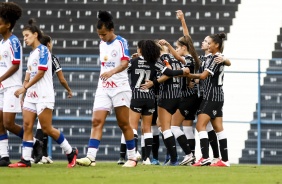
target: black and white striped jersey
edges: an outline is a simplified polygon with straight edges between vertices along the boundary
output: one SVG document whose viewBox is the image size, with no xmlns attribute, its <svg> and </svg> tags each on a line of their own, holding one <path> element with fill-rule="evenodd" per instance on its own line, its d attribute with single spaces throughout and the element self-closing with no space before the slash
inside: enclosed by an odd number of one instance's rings
<svg viewBox="0 0 282 184">
<path fill-rule="evenodd" d="M 202 73 L 205 69 L 207 67 L 207 63 L 209 63 L 205 61 L 211 61 L 212 57 L 212 54 L 207 54 L 209 55 L 203 55 L 199 56 L 199 58 L 201 61 L 201 63 L 198 73 Z M 204 82 L 201 80 L 200 80 L 196 87 L 197 87 L 197 90 L 199 90 L 198 94 L 200 95 L 198 96 L 203 96 L 204 88 Z"/>
<path fill-rule="evenodd" d="M 160 83 L 159 94 L 159 98 L 164 99 L 170 99 L 179 98 L 181 97 L 181 93 L 182 81 L 180 77 L 172 77 L 162 83 Z M 173 70 L 180 70 L 182 67 L 181 62 L 174 58 L 174 56 L 170 54 L 163 54 L 160 58 L 160 59 L 164 64 L 164 62 L 168 62 L 171 66 Z"/>
<path fill-rule="evenodd" d="M 196 94 L 195 89 L 189 87 L 188 81 L 189 82 L 187 77 L 181 77 L 182 83 L 181 96 L 184 98 L 186 98 L 195 94 Z M 191 73 L 195 73 L 195 62 L 194 58 L 190 55 L 183 56 L 185 57 L 185 63 L 184 67 L 188 67 Z"/>
<path fill-rule="evenodd" d="M 52 54 L 52 76 L 54 76 L 54 74 L 61 70 L 62 70 L 59 60 L 56 56 Z"/>
<path fill-rule="evenodd" d="M 203 81 L 203 86 L 204 90 L 203 99 L 211 101 L 221 102 L 224 101 L 224 95 L 222 85 L 223 87 L 224 69 L 224 65 L 223 63 L 217 64 L 214 62 L 214 58 L 218 56 L 216 54 L 209 59 L 209 57 L 206 62 L 207 66 L 204 70 L 208 71 L 211 74 L 204 80 Z"/>
<path fill-rule="evenodd" d="M 151 80 L 151 81 L 156 78 L 157 72 L 155 68 L 155 62 L 148 62 L 141 56 L 138 57 L 130 60 L 130 63 L 128 68 L 128 72 L 130 75 L 130 84 L 132 91 L 132 99 L 154 99 L 155 97 L 155 91 L 153 87 L 145 90 L 140 89 L 141 84 L 144 84 L 146 80 Z"/>
</svg>

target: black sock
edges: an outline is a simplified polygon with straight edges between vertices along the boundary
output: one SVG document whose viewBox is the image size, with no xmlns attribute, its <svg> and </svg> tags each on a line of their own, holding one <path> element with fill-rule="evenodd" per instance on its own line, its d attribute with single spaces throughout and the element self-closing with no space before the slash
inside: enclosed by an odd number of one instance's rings
<svg viewBox="0 0 282 184">
<path fill-rule="evenodd" d="M 44 134 L 42 130 L 43 129 L 37 129 L 36 131 L 35 138 L 41 141 L 43 141 Z"/>
<path fill-rule="evenodd" d="M 152 154 L 154 159 L 158 160 L 158 152 L 160 143 L 159 140 L 159 135 L 154 135 L 153 137 L 152 150 Z"/>
<path fill-rule="evenodd" d="M 141 147 L 141 150 L 142 160 L 144 160 L 145 162 L 146 158 L 146 152 L 145 147 Z"/>
<path fill-rule="evenodd" d="M 209 158 L 209 146 L 208 139 L 206 138 L 202 138 L 201 140 L 200 138 L 200 143 L 202 155 L 203 158 L 205 159 Z"/>
<path fill-rule="evenodd" d="M 188 139 L 188 143 L 190 147 L 191 151 L 193 154 L 194 156 L 195 154 L 195 147 L 196 143 L 195 139 Z"/>
<path fill-rule="evenodd" d="M 137 153 L 138 149 L 138 135 L 136 134 L 134 134 L 135 146 L 135 150 Z"/>
<path fill-rule="evenodd" d="M 219 158 L 219 154 L 218 143 L 217 136 L 214 130 L 208 132 L 209 143 L 211 146 L 213 153 L 214 158 Z"/>
<path fill-rule="evenodd" d="M 178 142 L 183 151 L 184 151 L 185 155 L 187 155 L 191 153 L 191 150 L 189 146 L 188 141 L 185 135 L 184 134 L 182 135 L 177 138 L 177 140 Z"/>
<path fill-rule="evenodd" d="M 48 148 L 47 150 L 48 144 L 48 135 L 46 134 L 44 134 L 43 141 L 43 146 L 42 150 L 43 152 L 43 156 L 47 157 L 48 155 Z"/>
<path fill-rule="evenodd" d="M 152 146 L 153 138 L 147 138 L 143 141 L 145 141 L 145 159 L 143 160 L 145 160 L 150 157 L 151 149 L 152 151 Z"/>
<path fill-rule="evenodd" d="M 127 150 L 126 145 L 126 144 L 121 143 L 120 146 L 120 158 L 121 158 L 125 159 L 126 153 L 126 148 Z"/>
<path fill-rule="evenodd" d="M 220 141 L 219 139 L 220 150 L 222 158 L 222 161 L 228 161 L 228 154 L 227 143 L 227 139 L 221 139 Z"/>
<path fill-rule="evenodd" d="M 177 157 L 177 155 L 176 144 L 174 136 L 171 136 L 165 139 L 164 140 L 165 146 L 166 144 L 167 151 L 168 151 L 171 158 L 171 162 L 176 162 L 177 160 L 178 155 Z"/>
</svg>

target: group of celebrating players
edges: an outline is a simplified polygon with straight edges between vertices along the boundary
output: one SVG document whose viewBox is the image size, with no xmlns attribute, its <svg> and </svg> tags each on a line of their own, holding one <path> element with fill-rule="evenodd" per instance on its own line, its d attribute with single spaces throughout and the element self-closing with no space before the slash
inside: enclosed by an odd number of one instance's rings
<svg viewBox="0 0 282 184">
<path fill-rule="evenodd" d="M 122 131 L 121 146 L 121 157 L 118 163 L 125 167 L 136 167 L 139 158 L 137 146 L 138 138 L 137 128 L 141 118 L 142 126 L 141 146 L 142 150 L 142 164 L 147 165 L 159 165 L 158 153 L 159 135 L 161 135 L 167 151 L 164 165 L 173 166 L 181 165 L 229 167 L 227 143 L 227 138 L 222 125 L 222 110 L 224 99 L 223 89 L 224 65 L 231 65 L 230 61 L 223 56 L 223 40 L 227 36 L 223 33 L 207 36 L 202 43 L 202 50 L 206 53 L 199 57 L 196 52 L 181 10 L 176 11 L 176 16 L 181 22 L 184 35 L 175 41 L 175 48 L 165 40 L 140 40 L 137 45 L 137 53 L 130 56 L 126 39 L 114 33 L 113 15 L 106 11 L 98 11 L 97 33 L 101 40 L 99 45 L 101 69 L 93 106 L 92 127 L 86 156 L 82 158 L 77 158 L 78 152 L 77 148 L 72 148 L 63 134 L 52 126 L 52 111 L 54 107 L 55 100 L 53 83 L 54 61 L 47 44 L 41 44 L 46 37 L 31 19 L 28 25 L 23 28 L 24 43 L 32 48 L 27 65 L 27 69 L 24 81 L 22 83 L 22 49 L 19 39 L 11 33 L 16 22 L 21 16 L 22 10 L 16 3 L 0 3 L 0 33 L 3 37 L 0 46 L 0 123 L 0 166 L 19 167 L 31 167 L 32 154 L 41 143 L 34 137 L 32 131 L 35 119 L 38 118 L 42 131 L 56 141 L 67 155 L 68 167 L 72 169 L 76 164 L 84 166 L 95 166 L 97 153 L 102 137 L 103 127 L 108 114 L 113 108 L 116 115 L 117 122 Z M 11 164 L 9 158 L 7 129 L 22 139 L 22 157 L 19 162 Z M 199 134 L 202 156 L 197 162 L 195 156 L 195 139 L 193 131 L 193 122 L 197 116 L 196 128 Z M 176 139 L 185 154 L 184 158 L 180 163 L 176 147 Z M 15 117 L 17 112 L 23 112 L 23 126 L 15 124 Z M 209 158 L 209 143 L 213 149 L 214 159 Z M 64 86 L 68 91 L 71 98 L 71 91 L 64 81 Z M 153 158 L 149 159 L 152 151 Z M 124 159 L 127 153 L 127 161 Z"/>
</svg>

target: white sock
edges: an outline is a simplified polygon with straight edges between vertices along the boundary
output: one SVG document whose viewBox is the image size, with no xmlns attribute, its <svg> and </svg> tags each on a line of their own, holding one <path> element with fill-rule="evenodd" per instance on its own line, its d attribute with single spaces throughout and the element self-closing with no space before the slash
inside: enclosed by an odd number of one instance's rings
<svg viewBox="0 0 282 184">
<path fill-rule="evenodd" d="M 8 139 L 3 139 L 5 140 L 1 140 L 0 143 L 0 156 L 1 158 L 5 157 L 9 157 L 9 152 L 8 148 L 9 150 L 8 143 Z"/>
<path fill-rule="evenodd" d="M 183 131 L 185 135 L 187 138 L 188 139 L 195 139 L 195 136 L 193 132 L 193 127 L 191 126 L 183 126 Z"/>
<path fill-rule="evenodd" d="M 87 158 L 88 156 L 91 160 L 95 160 L 97 153 L 98 149 L 96 148 L 88 148 L 87 154 Z"/>
<path fill-rule="evenodd" d="M 22 158 L 27 161 L 31 160 L 32 150 L 33 152 L 33 147 L 23 147 L 22 150 Z M 34 141 L 25 141 L 28 142 L 32 143 Z"/>
<path fill-rule="evenodd" d="M 60 146 L 66 154 L 70 154 L 72 151 L 72 147 L 71 146 L 65 138 L 64 140 L 60 145 Z"/>
<path fill-rule="evenodd" d="M 121 138 L 121 143 L 124 144 L 126 144 L 125 138 L 123 132 Z"/>
<path fill-rule="evenodd" d="M 128 150 L 127 151 L 128 159 L 131 159 L 136 160 L 136 157 L 135 148 L 131 150 L 126 149 Z"/>
<path fill-rule="evenodd" d="M 146 132 L 144 135 L 141 135 L 141 147 L 145 147 L 145 140 L 144 140 Z"/>
<path fill-rule="evenodd" d="M 179 136 L 184 135 L 183 131 L 181 130 L 179 126 L 171 126 L 171 130 L 173 134 L 175 137 L 176 140 Z"/>
</svg>

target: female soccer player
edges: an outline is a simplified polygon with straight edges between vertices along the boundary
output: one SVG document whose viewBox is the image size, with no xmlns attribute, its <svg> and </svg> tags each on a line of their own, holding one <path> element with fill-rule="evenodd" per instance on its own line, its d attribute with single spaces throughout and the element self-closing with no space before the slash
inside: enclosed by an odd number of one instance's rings
<svg viewBox="0 0 282 184">
<path fill-rule="evenodd" d="M 43 132 L 41 128 L 40 122 L 38 122 L 37 125 L 37 129 L 36 131 L 35 138 L 43 142 L 42 158 L 41 159 L 41 155 L 37 155 L 33 150 L 34 156 L 34 162 L 37 163 L 40 161 L 42 163 L 54 163 L 48 155 L 47 149 L 48 141 L 48 135 Z M 64 76 L 61 65 L 59 60 L 56 56 L 52 54 L 52 75 L 53 77 L 56 72 L 56 74 L 61 84 L 66 90 L 68 94 L 67 96 L 68 98 L 72 98 L 72 91 L 68 84 Z M 45 45 L 51 53 L 52 53 L 53 44 L 50 36 L 45 34 L 42 37 L 40 40 L 41 44 Z"/>
<path fill-rule="evenodd" d="M 101 40 L 99 47 L 100 53 L 101 71 L 93 107 L 92 124 L 92 129 L 88 146 L 87 156 L 77 160 L 77 164 L 85 166 L 95 166 L 95 160 L 102 136 L 102 130 L 107 116 L 113 106 L 114 108 L 118 124 L 124 134 L 127 148 L 128 160 L 122 167 L 135 167 L 137 164 L 135 153 L 135 145 L 133 131 L 129 123 L 129 108 L 131 96 L 131 91 L 128 79 L 127 70 L 129 58 L 130 60 L 127 41 L 120 36 L 114 33 L 114 24 L 112 15 L 106 11 L 99 11 L 97 27 L 96 25 L 98 35 Z"/>
<path fill-rule="evenodd" d="M 189 74 L 188 77 L 193 78 L 201 79 L 204 83 L 203 87 L 204 87 L 203 101 L 201 103 L 198 114 L 198 118 L 196 128 L 199 133 L 202 154 L 202 158 L 196 163 L 192 166 L 203 166 L 212 164 L 209 158 L 209 148 L 208 135 L 206 130 L 207 124 L 211 121 L 213 127 L 217 135 L 219 142 L 222 159 L 215 163 L 210 166 L 216 166 L 229 167 L 230 165 L 228 161 L 227 137 L 224 131 L 222 123 L 222 115 L 223 117 L 222 109 L 224 101 L 224 96 L 222 87 L 223 83 L 224 71 L 224 63 L 217 63 L 213 61 L 220 53 L 222 49 L 223 44 L 223 40 L 226 36 L 225 33 L 219 33 L 221 34 L 210 35 L 208 39 L 209 49 L 207 50 L 211 53 L 212 57 L 206 61 L 206 67 L 204 71 L 200 74 Z"/>
<path fill-rule="evenodd" d="M 194 90 L 189 85 L 190 79 L 183 77 L 179 79 L 182 80 L 181 93 L 181 98 L 180 102 L 176 111 L 172 116 L 171 127 L 172 132 L 185 154 L 185 156 L 182 162 L 180 162 L 180 165 L 190 165 L 195 159 L 193 154 L 190 149 L 188 141 L 184 133 L 180 128 L 180 126 L 185 119 L 193 121 L 195 116 L 194 115 L 197 109 L 194 107 L 198 97 Z M 199 68 L 200 62 L 197 54 L 193 45 L 193 43 L 190 37 L 186 35 L 180 38 L 176 42 L 176 51 L 166 40 L 161 40 L 162 44 L 167 45 L 170 51 L 176 59 L 180 61 L 184 66 L 189 68 L 191 73 L 195 73 Z"/>
<path fill-rule="evenodd" d="M 16 4 L 11 2 L 0 2 L 0 33 L 3 38 L 0 43 L 0 159 L 0 166 L 8 166 L 10 163 L 9 154 L 8 137 L 7 130 L 13 133 L 21 138 L 23 137 L 23 130 L 21 126 L 15 124 L 16 113 L 20 113 L 21 111 L 20 99 L 16 98 L 13 94 L 22 84 L 22 49 L 21 44 L 17 36 L 13 35 L 12 31 L 15 25 L 17 20 L 21 17 L 22 13 L 22 9 Z"/>
<path fill-rule="evenodd" d="M 23 35 L 26 45 L 31 46 L 32 50 L 28 58 L 27 69 L 23 86 L 13 93 L 18 97 L 25 92 L 26 94 L 24 99 L 23 108 L 24 133 L 22 147 L 22 158 L 19 162 L 9 165 L 9 167 L 31 167 L 30 161 L 33 148 L 33 127 L 36 116 L 39 119 L 43 132 L 52 137 L 60 146 L 67 155 L 68 163 L 68 167 L 71 168 L 76 165 L 76 159 L 78 152 L 77 148 L 72 148 L 71 146 L 65 138 L 63 134 L 52 126 L 52 111 L 54 107 L 55 98 L 54 93 L 52 74 L 52 64 L 51 55 L 47 47 L 41 44 L 39 40 L 42 38 L 42 32 L 34 23 L 32 18 L 23 29 Z"/>
<path fill-rule="evenodd" d="M 195 139 L 192 126 L 193 126 L 193 121 L 195 117 L 190 116 L 190 118 L 185 118 L 185 119 L 182 124 L 183 124 L 183 130 L 188 140 L 189 144 L 190 147 L 194 155 L 195 153 Z M 219 159 L 218 140 L 215 132 L 210 122 L 209 122 L 207 126 L 207 130 L 208 134 L 209 142 L 211 146 L 213 152 L 214 158 L 211 163 L 216 163 Z M 200 80 L 196 79 L 193 83 L 195 91 L 198 95 L 198 97 L 196 101 L 193 106 L 194 106 L 193 109 L 195 113 L 198 109 L 201 103 L 203 96 L 203 82 Z M 201 63 L 200 62 L 201 67 L 200 67 L 198 72 L 202 73 L 203 70 L 204 72 L 205 65 L 205 61 L 206 61 L 208 57 L 212 57 L 208 50 L 208 44 L 207 42 L 208 36 L 207 36 L 202 43 L 201 48 L 204 52 L 204 55 L 199 56 Z M 177 18 L 179 19 L 182 25 L 183 31 L 183 33 L 184 37 L 186 35 L 190 36 L 189 32 L 184 16 L 183 12 L 181 10 L 177 10 L 176 13 Z M 220 54 L 213 60 L 217 63 L 221 63 L 224 62 L 224 65 L 229 66 L 231 65 L 231 62 L 221 54 Z M 221 52 L 222 54 L 223 49 L 223 45 L 222 44 Z"/>
</svg>

